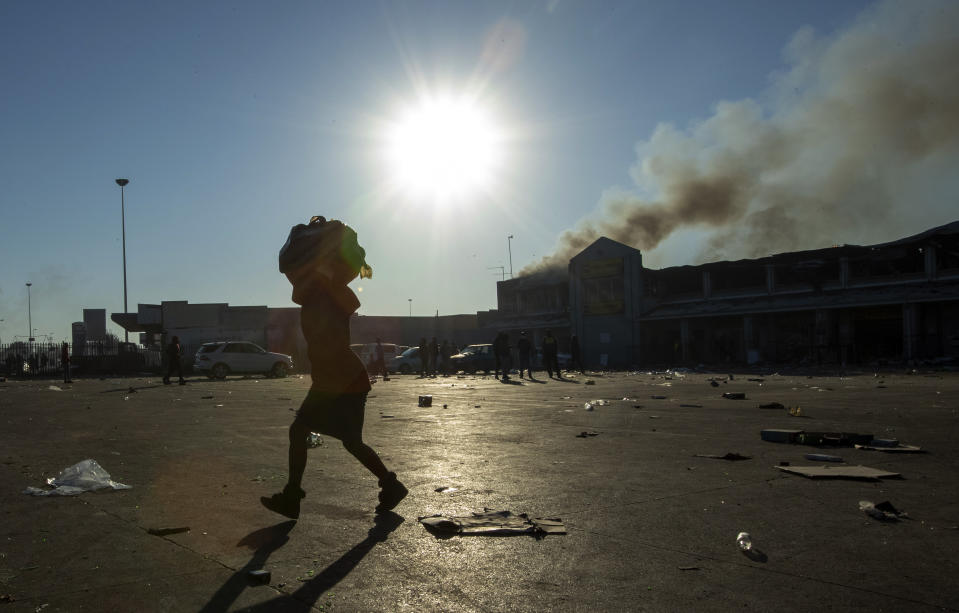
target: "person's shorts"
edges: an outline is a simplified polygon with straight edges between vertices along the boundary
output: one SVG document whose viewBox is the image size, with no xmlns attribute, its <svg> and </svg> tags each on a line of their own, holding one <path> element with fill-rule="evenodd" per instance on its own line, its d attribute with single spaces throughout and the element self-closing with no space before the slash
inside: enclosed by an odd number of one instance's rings
<svg viewBox="0 0 959 613">
<path fill-rule="evenodd" d="M 361 440 L 364 421 L 367 393 L 334 394 L 311 389 L 296 414 L 294 426 L 342 440 Z"/>
</svg>

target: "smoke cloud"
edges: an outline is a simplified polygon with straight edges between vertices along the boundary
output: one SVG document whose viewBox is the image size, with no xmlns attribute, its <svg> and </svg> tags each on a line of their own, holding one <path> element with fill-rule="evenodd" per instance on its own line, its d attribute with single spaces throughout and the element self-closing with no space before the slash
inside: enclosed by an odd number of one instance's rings
<svg viewBox="0 0 959 613">
<path fill-rule="evenodd" d="M 785 70 L 772 76 L 769 88 L 760 98 L 718 103 L 712 116 L 683 130 L 663 123 L 637 147 L 638 160 L 630 172 L 637 188 L 604 195 L 597 215 L 562 235 L 554 252 L 519 273 L 564 272 L 570 258 L 602 235 L 643 250 L 652 250 L 673 233 L 684 229 L 707 230 L 707 240 L 693 248 L 699 262 L 723 258 L 758 257 L 785 251 L 816 248 L 842 242 L 881 242 L 951 220 L 959 187 L 955 170 L 959 157 L 959 3 L 950 1 L 903 2 L 892 0 L 868 9 L 848 29 L 829 37 L 819 37 L 809 28 L 800 29 L 784 49 Z"/>
</svg>

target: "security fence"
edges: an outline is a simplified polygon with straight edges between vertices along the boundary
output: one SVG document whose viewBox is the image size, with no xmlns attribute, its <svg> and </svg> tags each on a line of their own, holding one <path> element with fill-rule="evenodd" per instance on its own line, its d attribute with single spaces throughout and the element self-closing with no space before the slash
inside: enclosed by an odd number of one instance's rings
<svg viewBox="0 0 959 613">
<path fill-rule="evenodd" d="M 140 347 L 130 343 L 104 342 L 88 342 L 81 346 L 67 345 L 70 357 L 71 373 L 78 376 L 89 375 L 127 374 L 139 372 L 159 372 L 162 366 L 161 351 Z M 0 345 L 0 371 L 9 377 L 46 377 L 61 374 L 63 370 L 62 357 L 62 343 L 38 342 L 18 342 Z"/>
</svg>

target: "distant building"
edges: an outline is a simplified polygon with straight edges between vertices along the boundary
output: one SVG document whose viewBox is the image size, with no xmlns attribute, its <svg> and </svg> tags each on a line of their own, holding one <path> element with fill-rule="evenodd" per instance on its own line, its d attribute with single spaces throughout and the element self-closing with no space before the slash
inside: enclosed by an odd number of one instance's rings
<svg viewBox="0 0 959 613">
<path fill-rule="evenodd" d="M 86 329 L 86 340 L 91 341 L 104 341 L 107 335 L 106 326 L 106 309 L 89 309 L 85 308 L 83 311 L 83 323 Z"/>
<path fill-rule="evenodd" d="M 899 240 L 873 246 L 846 246 L 779 254 L 764 258 L 659 269 L 643 268 L 640 251 L 602 237 L 571 259 L 567 274 L 534 275 L 498 282 L 498 311 L 490 326 L 516 333 L 529 329 L 537 343 L 547 328 L 560 338 L 561 351 L 568 349 L 568 335 L 577 333 L 587 365 L 625 368 L 637 364 L 796 363 L 868 363 L 885 360 L 939 360 L 959 357 L 959 221 Z"/>
</svg>

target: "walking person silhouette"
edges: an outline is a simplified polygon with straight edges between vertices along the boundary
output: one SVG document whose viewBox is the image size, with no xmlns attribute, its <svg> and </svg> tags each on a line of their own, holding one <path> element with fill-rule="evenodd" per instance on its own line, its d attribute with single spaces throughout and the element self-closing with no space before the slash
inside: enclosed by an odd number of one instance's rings
<svg viewBox="0 0 959 613">
<path fill-rule="evenodd" d="M 301 486 L 307 458 L 307 442 L 310 432 L 318 432 L 339 439 L 346 450 L 379 479 L 379 503 L 375 509 L 377 513 L 391 510 L 408 494 L 407 488 L 385 466 L 377 453 L 363 441 L 362 433 L 366 400 L 371 387 L 367 371 L 360 359 L 350 349 L 350 318 L 361 304 L 347 285 L 357 277 L 372 278 L 372 269 L 365 263 L 365 250 L 358 244 L 356 231 L 339 221 L 314 216 L 308 225 L 295 225 L 280 253 L 280 272 L 285 273 L 293 286 L 293 301 L 301 305 L 301 327 L 306 340 L 311 367 L 312 385 L 289 430 L 289 478 L 282 492 L 260 499 L 266 508 L 293 519 L 299 518 L 301 500 L 306 494 Z"/>
</svg>

